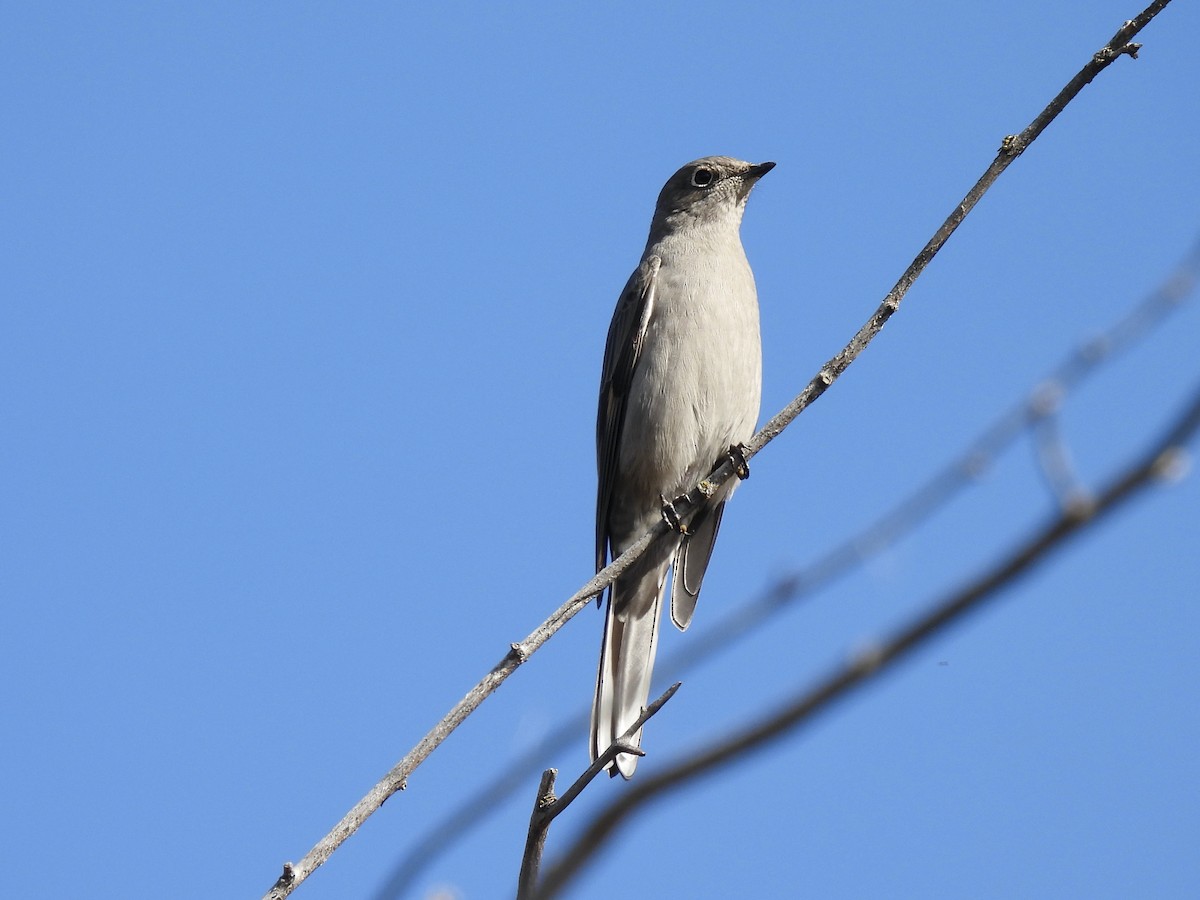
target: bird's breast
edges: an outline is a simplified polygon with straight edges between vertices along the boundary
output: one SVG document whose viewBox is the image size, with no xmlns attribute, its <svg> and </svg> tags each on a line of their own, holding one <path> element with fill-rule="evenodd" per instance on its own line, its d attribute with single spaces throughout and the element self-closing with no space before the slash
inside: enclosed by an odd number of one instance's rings
<svg viewBox="0 0 1200 900">
<path fill-rule="evenodd" d="M 675 497 L 708 473 L 730 444 L 750 439 L 757 421 L 761 388 L 761 349 L 757 300 L 753 276 L 739 244 L 722 252 L 678 254 L 660 246 L 656 251 L 662 260 L 655 289 L 654 306 L 629 395 L 620 451 L 620 482 L 636 491 Z"/>
</svg>

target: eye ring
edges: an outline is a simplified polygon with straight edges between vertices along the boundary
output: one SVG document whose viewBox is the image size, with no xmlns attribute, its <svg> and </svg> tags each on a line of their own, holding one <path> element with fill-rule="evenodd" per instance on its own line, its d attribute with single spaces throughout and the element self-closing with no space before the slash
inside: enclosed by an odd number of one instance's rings
<svg viewBox="0 0 1200 900">
<path fill-rule="evenodd" d="M 715 173 L 710 169 L 705 167 L 701 167 L 696 169 L 691 178 L 691 184 L 697 188 L 706 188 L 712 185 L 715 180 Z"/>
</svg>

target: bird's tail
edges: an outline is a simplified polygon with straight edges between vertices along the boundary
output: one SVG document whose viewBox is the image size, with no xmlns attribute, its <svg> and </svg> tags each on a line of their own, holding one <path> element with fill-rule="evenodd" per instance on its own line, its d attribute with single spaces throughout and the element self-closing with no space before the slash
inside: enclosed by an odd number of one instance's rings
<svg viewBox="0 0 1200 900">
<path fill-rule="evenodd" d="M 669 553 L 662 562 L 652 561 L 647 566 L 635 565 L 636 573 L 631 577 L 628 573 L 614 583 L 609 598 L 592 716 L 590 753 L 593 761 L 632 725 L 647 704 L 658 636 L 659 611 L 671 558 Z M 616 757 L 614 766 L 609 767 L 610 775 L 620 774 L 627 779 L 633 775 L 639 757 L 624 752 Z M 640 746 L 641 730 L 631 739 L 634 746 Z"/>
<path fill-rule="evenodd" d="M 682 538 L 675 558 L 671 592 L 671 619 L 679 630 L 686 630 L 692 619 L 703 579 L 711 556 L 722 517 L 725 503 L 724 498 L 712 506 L 702 507 L 689 524 L 689 533 Z"/>
</svg>

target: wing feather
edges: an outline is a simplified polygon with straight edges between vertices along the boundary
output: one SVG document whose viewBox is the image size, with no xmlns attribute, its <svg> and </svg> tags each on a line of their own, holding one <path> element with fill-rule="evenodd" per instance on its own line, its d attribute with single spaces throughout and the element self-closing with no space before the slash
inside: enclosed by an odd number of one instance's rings
<svg viewBox="0 0 1200 900">
<path fill-rule="evenodd" d="M 608 333 L 603 361 L 597 419 L 597 450 L 598 484 L 596 518 L 596 567 L 598 571 L 606 565 L 609 533 L 609 512 L 616 481 L 621 439 L 629 393 L 653 310 L 657 275 L 661 264 L 659 257 L 651 255 L 641 263 L 631 276 L 618 302 Z"/>
</svg>

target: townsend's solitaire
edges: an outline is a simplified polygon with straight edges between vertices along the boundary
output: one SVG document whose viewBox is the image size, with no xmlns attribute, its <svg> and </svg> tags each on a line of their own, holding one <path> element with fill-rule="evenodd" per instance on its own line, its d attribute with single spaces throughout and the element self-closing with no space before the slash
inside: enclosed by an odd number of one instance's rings
<svg viewBox="0 0 1200 900">
<path fill-rule="evenodd" d="M 686 164 L 669 179 L 659 195 L 643 257 L 620 297 L 608 333 L 603 363 L 597 423 L 598 483 L 596 535 L 596 569 L 620 555 L 664 515 L 664 503 L 692 488 L 732 451 L 752 436 L 759 412 L 761 385 L 761 350 L 756 287 L 740 239 L 740 225 L 750 190 L 775 163 L 754 164 L 715 155 Z M 681 631 L 689 626 L 726 502 L 738 480 L 732 478 L 702 504 L 685 526 L 658 539 L 610 588 L 591 725 L 591 755 L 594 760 L 637 719 L 647 702 L 656 647 L 660 604 L 672 565 L 671 619 Z M 638 759 L 634 754 L 619 754 L 609 773 L 632 777 Z"/>
</svg>

